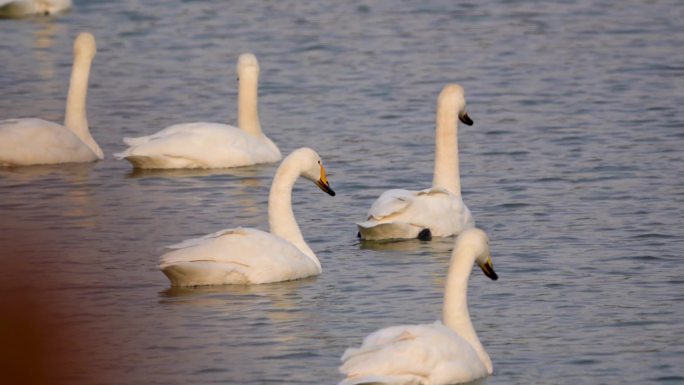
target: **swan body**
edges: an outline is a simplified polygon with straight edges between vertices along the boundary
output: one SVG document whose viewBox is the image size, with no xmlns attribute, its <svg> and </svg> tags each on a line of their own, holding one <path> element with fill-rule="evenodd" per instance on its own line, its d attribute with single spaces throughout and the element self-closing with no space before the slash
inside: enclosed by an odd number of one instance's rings
<svg viewBox="0 0 684 385">
<path fill-rule="evenodd" d="M 169 247 L 172 251 L 162 255 L 159 268 L 168 278 L 173 286 L 188 286 L 234 284 L 258 284 L 291 280 L 320 274 L 322 270 L 319 260 L 304 240 L 293 214 L 291 204 L 291 194 L 295 181 L 300 175 L 315 182 L 321 189 L 331 195 L 335 194 L 330 188 L 320 158 L 316 152 L 308 148 L 299 148 L 283 160 L 274 178 L 269 197 L 269 218 L 270 232 L 247 228 L 226 229 L 203 237 L 185 241 Z"/>
<path fill-rule="evenodd" d="M 101 149 L 90 134 L 86 114 L 86 103 L 88 82 L 91 64 L 96 51 L 95 38 L 89 33 L 84 32 L 78 35 L 74 43 L 74 60 L 67 100 L 64 126 L 37 118 L 12 119 L 0 121 L 0 166 L 17 166 L 41 164 L 51 164 L 77 162 L 89 162 L 103 159 L 104 155 Z"/>
<path fill-rule="evenodd" d="M 71 0 L 0 0 L 0 17 L 13 18 L 17 18 L 35 15 L 53 15 L 67 10 L 71 8 L 72 4 Z"/>
<path fill-rule="evenodd" d="M 360 238 L 367 240 L 405 239 L 420 237 L 424 239 L 434 236 L 444 237 L 460 233 L 464 230 L 475 226 L 471 213 L 462 200 L 459 170 L 457 126 L 457 119 L 470 126 L 472 122 L 465 109 L 465 99 L 462 87 L 456 84 L 449 84 L 441 91 L 437 104 L 437 114 L 434 176 L 432 188 L 417 191 L 396 189 L 386 191 L 373 203 L 368 213 L 367 220 L 357 223 Z"/>
<path fill-rule="evenodd" d="M 366 337 L 360 347 L 347 349 L 343 355 L 340 371 L 347 376 L 339 385 L 372 384 L 417 385 L 443 385 L 469 382 L 492 374 L 493 368 L 491 360 L 481 344 L 473 327 L 469 316 L 467 304 L 467 282 L 474 263 L 478 263 L 485 274 L 492 279 L 498 279 L 492 265 L 486 234 L 481 229 L 471 228 L 461 233 L 457 239 L 451 260 L 445 291 L 443 310 L 443 320 L 431 324 L 394 326 L 379 330 Z"/>
<path fill-rule="evenodd" d="M 255 56 L 251 54 L 242 54 L 238 61 L 237 70 L 240 83 L 239 88 L 238 127 L 216 123 L 198 122 L 172 125 L 152 135 L 134 138 L 123 138 L 129 149 L 114 155 L 119 159 L 127 159 L 135 168 L 148 169 L 208 168 L 221 168 L 245 166 L 279 161 L 282 157 L 278 147 L 261 131 L 257 107 L 257 99 L 259 67 Z"/>
<path fill-rule="evenodd" d="M 475 225 L 469 210 L 460 198 L 446 189 L 438 187 L 434 187 L 425 190 L 415 191 L 396 189 L 386 191 L 374 202 L 369 211 L 369 220 L 357 224 L 364 239 L 371 240 L 416 238 L 428 228 L 431 236 L 446 237 Z"/>
</svg>

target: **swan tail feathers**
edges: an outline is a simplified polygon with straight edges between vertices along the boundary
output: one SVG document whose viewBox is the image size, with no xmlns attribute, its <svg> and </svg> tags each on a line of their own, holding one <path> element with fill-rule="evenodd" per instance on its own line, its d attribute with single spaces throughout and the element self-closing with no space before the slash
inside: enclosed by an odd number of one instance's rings
<svg viewBox="0 0 684 385">
<path fill-rule="evenodd" d="M 122 152 L 116 153 L 113 154 L 114 158 L 118 160 L 122 160 L 126 158 L 128 155 L 128 150 Z"/>
</svg>

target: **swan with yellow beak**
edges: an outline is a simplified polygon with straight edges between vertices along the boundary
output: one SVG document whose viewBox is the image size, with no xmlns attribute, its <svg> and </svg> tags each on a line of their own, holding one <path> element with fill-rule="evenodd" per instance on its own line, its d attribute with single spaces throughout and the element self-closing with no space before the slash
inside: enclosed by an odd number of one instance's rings
<svg viewBox="0 0 684 385">
<path fill-rule="evenodd" d="M 270 191 L 268 209 L 270 232 L 249 228 L 241 227 L 223 230 L 200 238 L 192 239 L 168 247 L 171 251 L 162 256 L 159 267 L 169 280 L 172 286 L 189 286 L 235 284 L 258 284 L 298 279 L 320 274 L 322 270 L 318 258 L 304 240 L 293 213 L 291 203 L 291 195 L 294 184 L 300 176 L 312 181 L 322 190 L 333 197 L 335 194 L 328 181 L 321 158 L 315 151 L 309 148 L 301 148 L 294 151 L 284 159 L 275 174 Z"/>
</svg>

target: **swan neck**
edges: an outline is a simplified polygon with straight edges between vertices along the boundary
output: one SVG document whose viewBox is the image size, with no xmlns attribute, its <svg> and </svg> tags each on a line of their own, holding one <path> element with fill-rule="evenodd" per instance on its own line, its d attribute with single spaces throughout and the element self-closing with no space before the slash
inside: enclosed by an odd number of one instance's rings
<svg viewBox="0 0 684 385">
<path fill-rule="evenodd" d="M 461 196 L 461 192 L 458 149 L 458 129 L 457 122 L 458 118 L 456 109 L 452 106 L 443 103 L 437 105 L 436 122 L 435 155 L 435 160 L 433 186 L 445 188 L 456 196 Z"/>
<path fill-rule="evenodd" d="M 255 136 L 261 136 L 262 134 L 258 112 L 258 72 L 255 71 L 241 74 L 239 81 L 238 100 L 238 127 L 244 131 Z"/>
<path fill-rule="evenodd" d="M 92 59 L 91 55 L 83 54 L 81 55 L 75 55 L 70 81 L 65 112 L 65 118 L 64 125 L 76 135 L 101 159 L 103 158 L 103 152 L 90 134 L 87 118 L 86 109 L 86 105 L 89 77 Z"/>
<path fill-rule="evenodd" d="M 468 309 L 467 297 L 468 281 L 473 264 L 474 259 L 474 251 L 464 248 L 457 249 L 453 253 L 450 265 L 445 289 L 443 313 L 443 323 L 462 337 L 474 348 L 483 363 L 491 374 L 492 368 L 491 360 L 482 345 L 472 324 Z"/>
<path fill-rule="evenodd" d="M 276 173 L 270 190 L 268 210 L 269 224 L 271 233 L 284 239 L 295 245 L 298 249 L 311 258 L 321 271 L 320 262 L 305 241 L 302 235 L 293 213 L 291 201 L 292 190 L 295 183 L 301 172 L 284 161 L 278 169 Z"/>
</svg>

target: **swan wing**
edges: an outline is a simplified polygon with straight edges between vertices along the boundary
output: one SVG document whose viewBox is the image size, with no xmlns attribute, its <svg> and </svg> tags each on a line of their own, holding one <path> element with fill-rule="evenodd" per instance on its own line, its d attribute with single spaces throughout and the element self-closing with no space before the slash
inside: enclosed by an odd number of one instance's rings
<svg viewBox="0 0 684 385">
<path fill-rule="evenodd" d="M 72 162 L 84 162 L 98 160 L 97 155 L 70 130 L 59 124 L 36 118 L 25 118 L 0 121 L 0 164 L 13 165 L 48 164 Z"/>
<path fill-rule="evenodd" d="M 400 190 L 390 190 L 384 193 L 371 207 L 368 220 L 357 224 L 362 237 L 370 240 L 398 238 L 414 238 L 424 229 L 429 229 L 432 236 L 447 236 L 459 233 L 465 229 L 474 226 L 472 216 L 460 196 L 456 196 L 445 189 L 436 187 L 418 191 Z"/>
<path fill-rule="evenodd" d="M 372 205 L 368 213 L 368 219 L 374 219 L 378 220 L 404 211 L 413 201 L 418 192 L 400 189 L 393 189 L 384 192 Z"/>
<path fill-rule="evenodd" d="M 283 281 L 301 278 L 320 273 L 320 269 L 311 258 L 303 253 L 295 246 L 281 238 L 256 229 L 237 228 L 224 230 L 199 238 L 184 241 L 169 248 L 173 249 L 162 256 L 159 267 L 169 278 L 174 286 L 187 286 L 240 283 L 262 283 Z"/>
<path fill-rule="evenodd" d="M 280 151 L 266 136 L 256 137 L 245 132 L 236 127 L 221 124 L 200 122 L 174 125 L 152 135 L 135 138 L 125 138 L 124 142 L 131 146 L 125 151 L 114 156 L 120 159 L 126 158 L 137 167 L 144 168 L 205 168 L 232 167 L 276 161 L 281 158 Z"/>
<path fill-rule="evenodd" d="M 395 189 L 386 191 L 372 204 L 368 214 L 369 219 L 381 220 L 390 217 L 397 216 L 407 211 L 415 203 L 417 198 L 424 197 L 449 198 L 453 195 L 448 190 L 438 187 L 434 187 L 418 191 L 413 191 L 401 189 Z"/>
<path fill-rule="evenodd" d="M 471 381 L 485 376 L 487 371 L 474 349 L 462 338 L 439 322 L 426 325 L 410 325 L 396 326 L 379 330 L 365 338 L 360 348 L 347 349 L 342 358 L 343 364 L 339 370 L 348 377 L 341 384 L 358 384 L 378 382 L 384 383 L 431 384 L 450 384 Z M 400 380 L 406 382 L 393 382 Z"/>
</svg>

